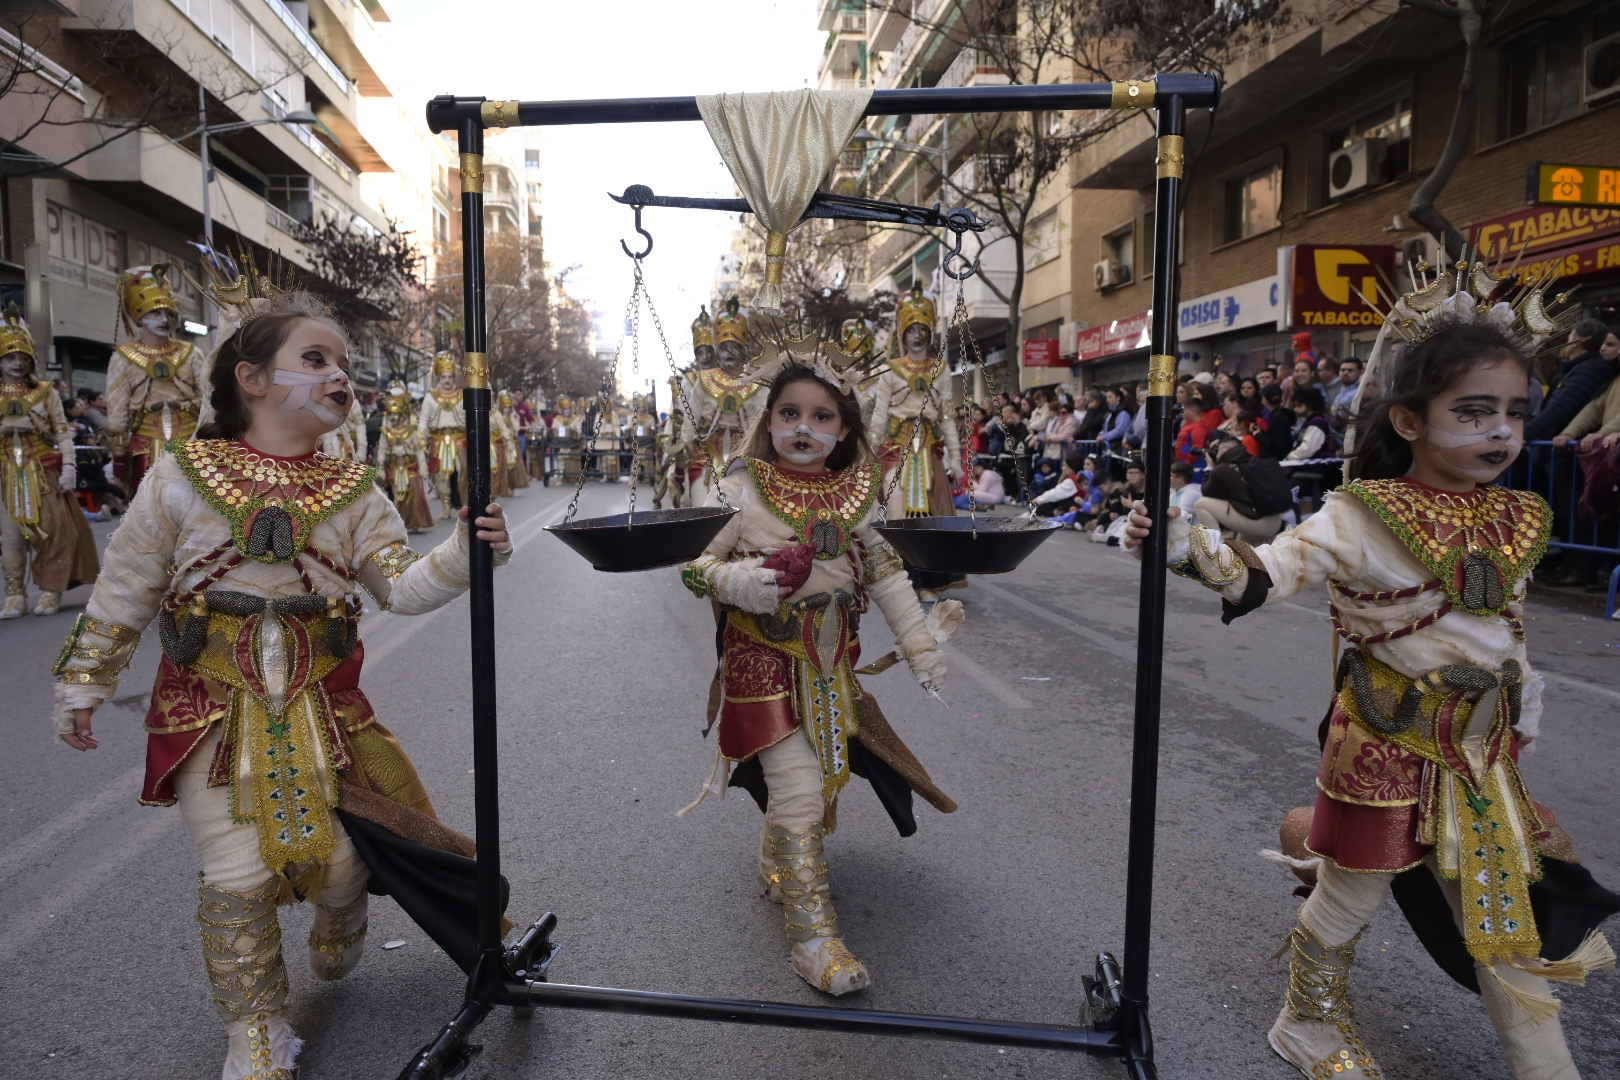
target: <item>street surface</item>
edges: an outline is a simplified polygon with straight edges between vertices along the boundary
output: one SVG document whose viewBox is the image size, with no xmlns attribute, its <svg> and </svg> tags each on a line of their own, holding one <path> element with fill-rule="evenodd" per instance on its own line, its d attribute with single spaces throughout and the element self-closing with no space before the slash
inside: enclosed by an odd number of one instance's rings
<svg viewBox="0 0 1620 1080">
<path fill-rule="evenodd" d="M 867 683 L 960 811 L 948 818 L 919 803 L 920 833 L 899 840 L 863 781 L 850 785 L 829 851 L 846 938 L 876 978 L 854 1006 L 1072 1023 L 1097 951 L 1121 949 L 1137 566 L 1119 552 L 1063 532 L 1011 576 L 973 579 L 967 625 L 950 647 L 949 709 L 930 703 L 901 666 Z M 814 1003 L 823 1001 L 788 969 L 778 910 L 758 895 L 752 869 L 760 815 L 739 791 L 677 819 L 710 768 L 714 746 L 697 735 L 713 659 L 711 611 L 680 588 L 675 571 L 601 575 L 538 528 L 561 519 L 568 492 L 536 487 L 508 503 L 520 550 L 497 575 L 504 863 L 520 925 L 550 908 L 560 915 L 555 981 Z M 144 749 L 140 721 L 159 645 L 149 633 L 118 697 L 96 717 L 101 751 L 75 755 L 49 733 L 50 667 L 85 589 L 60 617 L 0 623 L 7 753 L 0 761 L 0 963 L 8 973 L 0 1018 L 6 1077 L 168 1080 L 217 1076 L 225 1042 L 203 978 L 194 922 L 196 865 L 176 811 L 136 805 Z M 1258 858 L 1285 810 L 1312 798 L 1316 729 L 1330 689 L 1329 628 L 1321 598 L 1276 604 L 1222 629 L 1214 597 L 1172 576 L 1159 811 L 1152 1010 L 1161 1076 L 1283 1079 L 1294 1074 L 1264 1044 L 1285 979 L 1275 954 L 1294 918 L 1291 876 Z M 485 1051 L 467 1075 L 482 1078 L 1030 1078 L 1123 1076 L 1115 1062 L 1049 1052 L 571 1012 L 515 1018 L 498 1009 L 478 1032 Z M 305 964 L 306 908 L 283 909 L 294 1021 L 307 1042 L 304 1079 L 392 1077 L 457 1008 L 460 974 L 389 901 L 375 901 L 367 959 L 344 983 L 315 983 Z M 1601 880 L 1620 884 L 1614 777 L 1620 762 L 1620 624 L 1534 602 L 1529 613 L 1531 657 L 1548 676 L 1544 736 L 1524 767 L 1533 791 L 1555 808 Z M 444 819 L 471 832 L 473 790 L 464 600 L 426 618 L 368 615 L 366 690 L 411 753 Z M 1390 1077 L 1457 1080 L 1508 1076 L 1481 1003 L 1443 978 L 1388 903 L 1364 939 L 1353 982 L 1366 1037 Z M 1620 1076 L 1620 976 L 1564 992 L 1566 1029 L 1585 1077 Z M 592 486 L 581 503 L 583 516 L 621 511 L 624 489 Z M 890 647 L 877 615 L 868 619 L 867 656 Z"/>
</svg>

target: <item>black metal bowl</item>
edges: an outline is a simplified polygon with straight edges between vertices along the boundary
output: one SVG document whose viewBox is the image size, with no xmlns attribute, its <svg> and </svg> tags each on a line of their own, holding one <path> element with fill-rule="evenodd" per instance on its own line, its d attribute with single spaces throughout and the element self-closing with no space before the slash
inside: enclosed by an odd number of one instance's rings
<svg viewBox="0 0 1620 1080">
<path fill-rule="evenodd" d="M 912 568 L 946 573 L 991 574 L 1005 573 L 1014 569 L 1061 526 L 1053 519 L 1018 516 L 981 515 L 975 519 L 967 516 L 927 517 L 900 519 L 875 527 Z"/>
<path fill-rule="evenodd" d="M 738 510 L 727 507 L 694 507 L 639 512 L 584 519 L 547 527 L 550 532 L 589 561 L 596 570 L 608 572 L 642 571 L 680 564 L 698 557 Z"/>
</svg>

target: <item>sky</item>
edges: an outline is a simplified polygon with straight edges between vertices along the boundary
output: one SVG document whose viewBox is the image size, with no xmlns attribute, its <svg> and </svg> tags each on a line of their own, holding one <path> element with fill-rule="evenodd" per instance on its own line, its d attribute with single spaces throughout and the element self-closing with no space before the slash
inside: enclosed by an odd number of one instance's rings
<svg viewBox="0 0 1620 1080">
<path fill-rule="evenodd" d="M 817 30 L 818 0 L 385 0 L 392 38 L 422 60 L 408 65 L 418 84 L 399 92 L 425 100 L 439 93 L 542 101 L 799 89 L 814 84 L 825 34 Z M 577 265 L 568 277 L 568 291 L 598 312 L 604 347 L 614 346 L 631 285 L 631 264 L 618 246 L 621 236 L 637 242 L 630 211 L 606 197 L 638 182 L 660 194 L 733 197 L 736 188 L 700 122 L 549 128 L 541 135 L 545 258 L 553 272 Z M 643 223 L 656 241 L 643 270 L 679 366 L 690 359 L 689 324 L 708 297 L 719 258 L 728 248 L 736 216 L 710 211 L 653 208 L 643 212 Z M 642 381 L 667 374 L 653 335 L 643 334 Z"/>
</svg>

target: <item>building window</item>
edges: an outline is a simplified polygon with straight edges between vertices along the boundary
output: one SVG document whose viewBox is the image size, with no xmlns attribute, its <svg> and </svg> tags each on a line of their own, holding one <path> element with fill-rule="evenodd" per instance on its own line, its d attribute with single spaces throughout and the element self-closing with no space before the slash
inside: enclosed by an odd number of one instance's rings
<svg viewBox="0 0 1620 1080">
<path fill-rule="evenodd" d="M 1281 218 L 1283 167 L 1280 161 L 1260 167 L 1242 176 L 1227 180 L 1224 184 L 1222 242 L 1232 242 L 1262 233 L 1278 226 Z"/>
<path fill-rule="evenodd" d="M 1328 130 L 1324 142 L 1323 176 L 1331 178 L 1332 154 L 1340 149 L 1349 147 L 1362 140 L 1380 140 L 1383 145 L 1381 157 L 1375 158 L 1370 187 L 1398 179 L 1409 172 L 1412 129 L 1411 101 L 1404 98 L 1358 116 L 1349 124 Z"/>
<path fill-rule="evenodd" d="M 1576 114 L 1581 108 L 1583 67 L 1584 29 L 1565 21 L 1519 37 L 1503 45 L 1499 52 L 1499 78 L 1496 115 L 1496 134 L 1499 139 L 1506 139 L 1558 122 Z"/>
<path fill-rule="evenodd" d="M 1026 267 L 1039 265 L 1057 257 L 1060 251 L 1059 223 L 1056 207 L 1037 216 L 1029 221 L 1025 229 Z"/>
<path fill-rule="evenodd" d="M 1135 232 L 1134 225 L 1129 225 L 1102 237 L 1102 258 L 1111 265 L 1109 285 L 1122 285 L 1134 280 L 1134 244 Z"/>
<path fill-rule="evenodd" d="M 537 168 L 541 166 L 540 153 L 539 149 L 533 148 L 526 148 L 524 152 L 524 159 L 526 168 Z"/>
</svg>

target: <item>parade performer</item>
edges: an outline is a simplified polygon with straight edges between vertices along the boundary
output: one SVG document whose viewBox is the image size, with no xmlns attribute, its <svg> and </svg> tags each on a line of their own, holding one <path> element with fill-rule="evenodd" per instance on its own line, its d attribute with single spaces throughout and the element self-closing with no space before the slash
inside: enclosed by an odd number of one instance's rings
<svg viewBox="0 0 1620 1080">
<path fill-rule="evenodd" d="M 747 450 L 719 486 L 737 513 L 700 557 L 682 569 L 682 581 L 696 596 L 714 599 L 720 611 L 722 654 L 710 703 L 718 702 L 718 763 L 702 795 L 720 789 L 732 764 L 731 785 L 748 788 L 766 812 L 759 871 L 769 897 L 782 905 L 792 966 L 809 984 L 838 996 L 870 985 L 869 972 L 844 945 L 829 887 L 823 837 L 835 827 L 839 794 L 853 772 L 870 780 L 903 836 L 915 831 L 910 795 L 914 791 L 945 813 L 955 808 L 885 721 L 875 699 L 857 680 L 859 615 L 874 603 L 890 625 L 902 654 L 924 688 L 935 692 L 946 671 L 939 643 L 961 618 L 959 603 L 926 619 L 895 552 L 871 526 L 882 472 L 867 447 L 852 381 L 836 350 L 805 346 L 783 349 L 761 372 L 769 394 Z"/>
<path fill-rule="evenodd" d="M 291 1080 L 301 1044 L 289 1020 L 278 905 L 303 897 L 316 904 L 308 956 L 317 978 L 340 979 L 360 960 L 365 938 L 368 870 L 355 852 L 367 834 L 353 819 L 363 805 L 382 818 L 420 824 L 422 837 L 441 829 L 408 757 L 375 716 L 358 684 L 364 646 L 357 638 L 362 589 L 395 614 L 425 614 L 463 594 L 469 582 L 469 541 L 463 527 L 423 558 L 406 546 L 404 523 L 365 465 L 315 453 L 321 437 L 341 422 L 349 403 L 345 335 L 306 294 L 261 289 L 255 284 L 219 296 L 239 320 L 212 357 L 210 382 L 215 421 L 193 441 L 175 444 L 152 468 L 107 548 L 104 574 L 56 663 L 56 732 L 75 750 L 96 750 L 91 713 L 111 697 L 146 625 L 157 618 L 163 652 L 147 715 L 147 764 L 142 803 L 178 806 L 202 863 L 197 911 L 205 971 L 229 1038 L 222 1080 Z M 503 515 L 493 503 L 476 526 L 500 554 L 510 551 Z"/>
<path fill-rule="evenodd" d="M 118 346 L 109 358 L 105 395 L 108 401 L 106 435 L 127 491 L 133 492 L 170 442 L 190 438 L 200 423 L 208 419 L 206 360 L 194 344 L 174 337 L 179 327 L 178 307 L 167 280 L 167 264 L 126 268 L 119 279 L 120 323 L 135 339 Z"/>
<path fill-rule="evenodd" d="M 671 508 L 680 508 L 684 503 L 689 455 L 688 448 L 682 444 L 681 436 L 685 421 L 681 403 L 681 383 L 687 372 L 679 371 L 669 377 L 671 404 L 668 418 L 657 435 L 657 444 L 663 465 L 659 472 L 654 494 L 654 508 L 660 508 L 667 496 Z"/>
<path fill-rule="evenodd" d="M 53 384 L 35 377 L 35 346 L 29 329 L 19 315 L 8 314 L 0 328 L 0 562 L 4 569 L 5 593 L 0 619 L 16 619 L 27 611 L 26 573 L 31 559 L 34 582 L 40 593 L 32 610 L 35 615 L 56 615 L 64 590 L 96 580 L 98 565 L 94 539 L 75 495 L 77 477 L 73 433 Z"/>
<path fill-rule="evenodd" d="M 857 357 L 860 362 L 868 364 L 876 349 L 876 342 L 872 331 L 865 318 L 852 318 L 844 321 L 840 329 L 840 346 L 846 354 Z M 876 389 L 879 381 L 874 378 L 858 387 L 857 394 L 863 417 L 870 432 L 877 398 Z"/>
<path fill-rule="evenodd" d="M 1576 1076 L 1548 981 L 1578 982 L 1615 961 L 1597 926 L 1620 902 L 1576 863 L 1572 842 L 1547 808 L 1531 799 L 1516 760 L 1541 729 L 1543 681 L 1527 659 L 1523 602 L 1528 577 L 1547 547 L 1552 513 L 1539 495 L 1492 485 L 1522 449 L 1528 356 L 1534 342 L 1557 331 L 1539 287 L 1517 289 L 1515 303 L 1483 304 L 1499 283 L 1481 268 L 1462 265 L 1400 301 L 1389 315 L 1367 375 L 1380 388 L 1351 465 L 1356 478 L 1328 496 L 1318 514 L 1259 549 L 1173 516 L 1168 526 L 1171 568 L 1221 593 L 1226 622 L 1268 602 L 1325 585 L 1333 624 L 1345 647 L 1325 733 L 1307 846 L 1318 860 L 1317 883 L 1286 942 L 1290 972 L 1282 1010 L 1268 1037 L 1273 1049 L 1307 1076 L 1383 1076 L 1356 1026 L 1348 991 L 1349 971 L 1363 930 L 1392 887 L 1429 950 L 1458 981 L 1481 993 L 1517 1080 L 1570 1080 Z M 1127 545 L 1139 545 L 1152 524 L 1138 503 L 1127 532 Z"/>
<path fill-rule="evenodd" d="M 490 466 L 491 482 L 491 496 L 498 499 L 511 497 L 512 489 L 509 470 L 512 463 L 516 440 L 515 433 L 509 430 L 505 417 L 499 407 L 491 407 L 489 413 L 491 456 Z"/>
<path fill-rule="evenodd" d="M 446 518 L 462 505 L 461 492 L 465 485 L 466 424 L 459 365 L 449 353 L 441 353 L 434 357 L 432 369 L 435 384 L 421 404 L 418 418 L 419 432 L 427 458 L 430 476 Z"/>
<path fill-rule="evenodd" d="M 384 418 L 377 449 L 377 463 L 382 472 L 382 478 L 409 532 L 421 532 L 433 527 L 434 517 L 428 500 L 427 477 L 429 472 L 417 425 L 417 417 L 405 384 L 396 380 L 390 384 L 384 406 Z"/>
<path fill-rule="evenodd" d="M 319 449 L 324 455 L 342 460 L 365 462 L 369 450 L 364 411 L 356 397 L 351 403 L 342 423 L 322 437 Z"/>
<path fill-rule="evenodd" d="M 713 322 L 714 362 L 707 365 L 697 347 L 708 313 L 700 312 L 699 321 L 693 324 L 694 350 L 697 359 L 688 380 L 687 395 L 693 415 L 685 418 L 682 441 L 688 456 L 688 505 L 701 506 L 711 502 L 711 490 L 725 472 L 727 463 L 744 452 L 744 442 L 758 412 L 757 394 L 761 387 L 747 373 L 750 356 L 747 321 L 740 313 L 737 297 L 728 298 L 725 311 Z"/>
<path fill-rule="evenodd" d="M 566 482 L 578 479 L 578 470 L 583 468 L 583 457 L 581 424 L 576 412 L 576 404 L 572 398 L 564 396 L 559 399 L 557 412 L 553 419 L 549 454 L 551 461 L 551 470 L 554 474 L 560 472 Z"/>
<path fill-rule="evenodd" d="M 872 427 L 884 465 L 889 518 L 954 515 L 953 489 L 962 469 L 951 376 L 944 359 L 932 353 L 935 307 L 918 284 L 899 305 L 896 327 L 901 349 L 873 387 Z M 936 598 L 940 589 L 966 583 L 960 576 L 913 569 L 910 576 L 924 600 Z"/>
<path fill-rule="evenodd" d="M 509 489 L 514 493 L 530 486 L 530 478 L 522 452 L 520 438 L 525 428 L 517 410 L 515 398 L 509 390 L 501 390 L 497 396 L 497 409 L 492 411 L 492 415 L 499 414 L 504 431 L 503 440 Z"/>
</svg>

